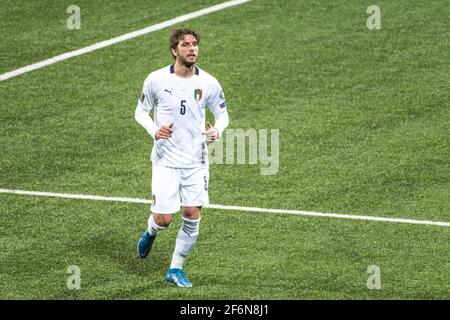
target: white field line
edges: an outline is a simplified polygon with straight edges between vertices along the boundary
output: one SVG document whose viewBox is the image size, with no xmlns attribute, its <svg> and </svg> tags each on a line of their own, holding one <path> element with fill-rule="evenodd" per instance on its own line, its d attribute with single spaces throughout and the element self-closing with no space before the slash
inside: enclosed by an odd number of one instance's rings
<svg viewBox="0 0 450 320">
<path fill-rule="evenodd" d="M 311 212 L 296 210 L 274 209 L 249 207 L 218 205 L 211 204 L 206 207 L 208 208 L 237 211 L 254 212 L 276 213 L 283 214 L 290 214 L 308 216 L 334 218 L 360 220 L 375 221 L 427 225 L 450 227 L 450 222 L 420 220 L 371 216 L 354 215 L 330 213 Z M 113 197 L 90 195 L 43 192 L 20 190 L 4 189 L 0 189 L 0 193 L 5 193 L 23 195 L 36 196 L 53 197 L 79 199 L 103 201 L 134 203 L 151 204 L 151 200 L 135 198 Z"/>
<path fill-rule="evenodd" d="M 144 35 L 186 21 L 234 6 L 242 4 L 252 0 L 232 0 L 203 9 L 186 14 L 151 26 L 103 41 L 97 43 L 80 49 L 62 54 L 36 63 L 8 72 L 0 75 L 0 82 L 34 70 L 77 56 L 84 54 L 118 43 Z"/>
</svg>

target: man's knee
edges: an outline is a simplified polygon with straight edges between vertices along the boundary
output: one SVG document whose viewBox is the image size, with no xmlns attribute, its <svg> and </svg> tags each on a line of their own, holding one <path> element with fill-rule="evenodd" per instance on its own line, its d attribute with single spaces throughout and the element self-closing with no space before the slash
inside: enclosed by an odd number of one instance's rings
<svg viewBox="0 0 450 320">
<path fill-rule="evenodd" d="M 183 207 L 183 216 L 189 219 L 199 219 L 201 214 L 201 210 L 202 208 L 201 206 L 197 206 L 195 207 Z"/>
<path fill-rule="evenodd" d="M 169 227 L 173 219 L 173 215 L 171 214 L 163 214 L 153 213 L 155 223 L 159 226 L 164 228 Z"/>
</svg>

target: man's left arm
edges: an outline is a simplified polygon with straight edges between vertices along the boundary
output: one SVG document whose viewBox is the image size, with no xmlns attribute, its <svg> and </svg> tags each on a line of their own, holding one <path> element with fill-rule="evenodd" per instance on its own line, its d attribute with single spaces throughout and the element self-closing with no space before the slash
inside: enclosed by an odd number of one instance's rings
<svg viewBox="0 0 450 320">
<path fill-rule="evenodd" d="M 223 132 L 229 124 L 229 116 L 227 110 L 226 100 L 222 89 L 219 83 L 217 83 L 209 99 L 208 104 L 209 108 L 214 115 L 215 119 L 214 127 L 208 121 L 207 126 L 206 137 L 208 143 L 213 142 L 219 140 Z"/>
</svg>

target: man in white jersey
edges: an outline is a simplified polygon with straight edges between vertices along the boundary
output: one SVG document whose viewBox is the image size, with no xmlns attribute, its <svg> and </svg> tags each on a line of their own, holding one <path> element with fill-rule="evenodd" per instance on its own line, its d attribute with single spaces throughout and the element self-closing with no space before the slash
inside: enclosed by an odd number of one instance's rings
<svg viewBox="0 0 450 320">
<path fill-rule="evenodd" d="M 148 227 L 139 239 L 137 249 L 139 258 L 145 258 L 150 251 L 158 232 L 166 228 L 171 224 L 174 214 L 182 208 L 182 224 L 177 237 L 171 264 L 166 275 L 166 280 L 180 287 L 191 287 L 192 285 L 183 269 L 184 261 L 192 249 L 199 235 L 199 225 L 201 217 L 201 208 L 209 203 L 208 192 L 209 174 L 207 144 L 218 140 L 229 122 L 225 99 L 221 86 L 215 78 L 196 66 L 198 55 L 199 34 L 185 27 L 173 31 L 170 37 L 170 51 L 175 60 L 174 64 L 152 72 L 145 80 L 142 93 L 135 112 L 135 118 L 155 140 L 151 154 L 152 168 L 152 199 L 151 214 L 148 220 Z M 207 106 L 216 119 L 213 127 L 208 121 L 205 131 L 205 112 Z M 153 121 L 148 113 L 154 109 Z"/>
</svg>

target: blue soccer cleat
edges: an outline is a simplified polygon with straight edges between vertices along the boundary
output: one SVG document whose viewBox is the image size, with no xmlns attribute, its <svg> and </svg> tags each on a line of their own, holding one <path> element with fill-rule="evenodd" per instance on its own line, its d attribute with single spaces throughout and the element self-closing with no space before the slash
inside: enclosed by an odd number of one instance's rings
<svg viewBox="0 0 450 320">
<path fill-rule="evenodd" d="M 175 284 L 176 286 L 183 287 L 192 287 L 192 283 L 186 278 L 187 274 L 181 269 L 172 268 L 174 269 L 168 269 L 165 279 L 169 282 Z"/>
<path fill-rule="evenodd" d="M 154 242 L 156 235 L 151 236 L 146 229 L 143 234 L 141 236 L 138 242 L 137 247 L 137 253 L 139 257 L 143 259 L 146 258 L 150 251 Z"/>
</svg>

